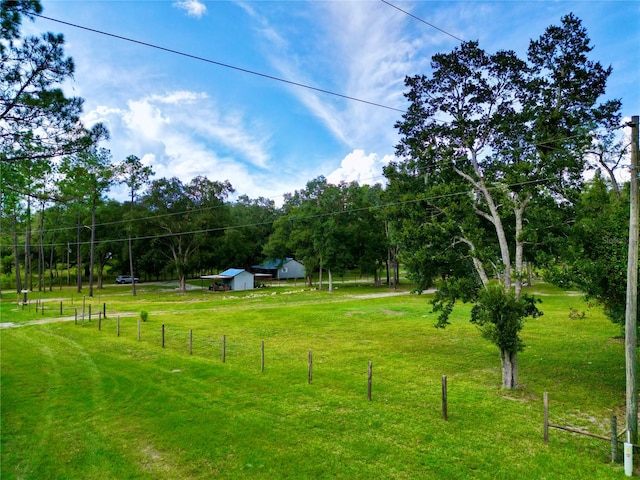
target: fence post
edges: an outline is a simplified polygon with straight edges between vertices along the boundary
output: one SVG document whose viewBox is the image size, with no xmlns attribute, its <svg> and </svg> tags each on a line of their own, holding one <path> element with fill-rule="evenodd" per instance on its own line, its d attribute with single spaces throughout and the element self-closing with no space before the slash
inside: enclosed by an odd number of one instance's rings
<svg viewBox="0 0 640 480">
<path fill-rule="evenodd" d="M 544 441 L 545 445 L 548 445 L 549 441 L 549 408 L 548 393 L 544 392 L 543 402 L 544 406 L 544 422 L 543 433 Z"/>
<path fill-rule="evenodd" d="M 618 451 L 617 428 L 617 418 L 614 414 L 611 418 L 611 462 L 616 464 L 618 457 Z"/>
<path fill-rule="evenodd" d="M 78 322 L 78 310 L 77 308 L 73 309 L 75 310 L 75 318 L 74 320 L 76 326 Z"/>
<path fill-rule="evenodd" d="M 64 302 L 60 301 L 60 315 L 64 314 L 63 313 L 63 303 Z"/>
<path fill-rule="evenodd" d="M 443 374 L 442 379 L 442 416 L 443 420 L 447 421 L 448 419 L 448 401 L 447 380 L 447 376 Z"/>
<path fill-rule="evenodd" d="M 369 361 L 368 364 L 368 400 L 371 401 L 372 399 L 372 361 Z"/>
<path fill-rule="evenodd" d="M 192 355 L 193 349 L 193 331 L 194 330 L 190 329 L 189 334 L 189 354 Z"/>
<path fill-rule="evenodd" d="M 98 330 L 101 331 L 101 322 L 102 318 L 101 316 L 101 312 L 99 312 L 98 323 Z"/>
<path fill-rule="evenodd" d="M 103 303 L 103 316 L 106 320 L 107 317 L 106 312 L 106 303 Z"/>
<path fill-rule="evenodd" d="M 88 318 L 89 322 L 91 322 L 92 316 L 92 311 L 91 304 L 89 304 L 88 309 Z"/>
<path fill-rule="evenodd" d="M 226 335 L 223 335 L 222 338 L 222 363 L 225 363 L 226 359 Z"/>
<path fill-rule="evenodd" d="M 166 347 L 165 346 L 165 324 L 162 324 L 162 348 Z"/>
<path fill-rule="evenodd" d="M 308 359 L 308 383 L 310 384 L 312 383 L 313 373 L 313 355 L 312 350 L 309 350 Z"/>
<path fill-rule="evenodd" d="M 118 315 L 117 320 L 117 335 L 119 338 L 120 334 L 120 315 Z"/>
</svg>

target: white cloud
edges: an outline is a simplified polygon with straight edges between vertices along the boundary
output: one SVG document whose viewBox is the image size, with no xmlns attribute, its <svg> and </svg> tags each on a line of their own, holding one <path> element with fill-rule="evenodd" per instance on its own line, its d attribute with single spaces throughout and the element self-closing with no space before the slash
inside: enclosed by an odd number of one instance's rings
<svg viewBox="0 0 640 480">
<path fill-rule="evenodd" d="M 327 176 L 328 183 L 338 184 L 342 181 L 348 182 L 357 181 L 360 185 L 364 184 L 373 185 L 377 183 L 385 183 L 385 179 L 382 175 L 382 168 L 395 158 L 391 155 L 385 155 L 381 158 L 375 153 L 366 154 L 363 150 L 357 149 L 348 154 L 342 161 L 340 167 Z"/>
<path fill-rule="evenodd" d="M 161 103 L 172 104 L 189 104 L 197 102 L 199 100 L 203 100 L 208 98 L 207 94 L 203 92 L 180 91 L 176 91 L 163 95 L 153 95 L 148 98 Z"/>
<path fill-rule="evenodd" d="M 207 12 L 207 7 L 202 3 L 198 0 L 184 0 L 182 1 L 178 1 L 173 4 L 173 6 L 182 9 L 186 11 L 188 15 L 193 17 L 200 18 Z"/>
<path fill-rule="evenodd" d="M 102 121 L 109 125 L 113 136 L 117 133 L 119 151 L 113 152 L 116 162 L 130 154 L 136 155 L 153 168 L 157 177 L 177 177 L 184 182 L 188 182 L 200 174 L 212 180 L 229 180 L 240 193 L 264 195 L 272 191 L 269 184 L 263 187 L 257 179 L 262 175 L 266 177 L 270 155 L 267 150 L 268 134 L 261 134 L 262 128 L 254 123 L 246 121 L 241 113 L 231 111 L 227 108 L 218 108 L 208 96 L 197 92 L 177 91 L 161 95 L 155 94 L 129 101 L 126 108 L 119 109 L 99 106 L 88 113 L 86 117 L 94 122 Z M 256 172 L 254 165 L 266 171 Z"/>
</svg>

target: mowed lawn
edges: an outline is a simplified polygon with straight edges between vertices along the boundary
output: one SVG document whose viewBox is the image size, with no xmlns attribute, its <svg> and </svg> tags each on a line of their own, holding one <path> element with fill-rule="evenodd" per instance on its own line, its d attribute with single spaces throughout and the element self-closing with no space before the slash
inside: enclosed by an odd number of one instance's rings
<svg viewBox="0 0 640 480">
<path fill-rule="evenodd" d="M 452 324 L 445 330 L 435 329 L 428 295 L 386 295 L 391 291 L 347 284 L 332 294 L 292 286 L 233 293 L 194 290 L 182 295 L 158 285 L 140 284 L 135 299 L 127 287 L 108 286 L 92 299 L 85 298 L 85 322 L 76 324 L 70 312 L 82 306 L 81 296 L 64 290 L 42 293 L 46 312 L 18 307 L 15 295 L 2 294 L 2 321 L 24 324 L 41 319 L 55 322 L 1 329 L 1 479 L 400 479 L 608 479 L 624 476 L 621 465 L 611 465 L 609 442 L 551 429 L 549 446 L 543 443 L 543 392 L 549 392 L 551 422 L 608 436 L 611 415 L 618 415 L 620 431 L 624 428 L 625 377 L 624 350 L 619 328 L 605 319 L 600 308 L 587 305 L 580 295 L 563 293 L 543 284 L 530 289 L 541 294 L 544 317 L 528 321 L 523 333 L 526 347 L 519 357 L 521 387 L 514 392 L 501 391 L 499 354 L 468 321 L 470 305 L 456 306 Z M 448 421 L 441 419 L 441 387 L 443 374 L 448 382 Z M 372 400 L 367 399 L 368 362 L 372 362 Z M 150 313 L 138 336 L 137 323 L 141 309 Z M 309 351 L 313 360 L 313 378 L 309 384 Z M 107 318 L 98 322 L 97 312 L 107 309 Z M 92 320 L 88 321 L 88 304 L 93 306 Z M 226 351 L 222 360 L 223 335 Z"/>
</svg>

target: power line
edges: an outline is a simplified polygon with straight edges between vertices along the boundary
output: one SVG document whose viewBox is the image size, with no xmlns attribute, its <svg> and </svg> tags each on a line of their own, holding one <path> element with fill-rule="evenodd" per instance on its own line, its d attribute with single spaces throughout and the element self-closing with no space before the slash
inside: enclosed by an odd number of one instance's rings
<svg viewBox="0 0 640 480">
<path fill-rule="evenodd" d="M 106 32 L 38 14 L 30 13 L 33 16 L 91 32 L 145 46 L 178 55 L 230 69 L 280 82 L 291 85 L 361 103 L 402 113 L 405 113 L 405 110 L 362 99 L 294 81 L 244 68 L 224 63 L 191 54 L 150 43 L 119 35 Z"/>
<path fill-rule="evenodd" d="M 380 0 L 385 4 L 400 11 L 401 12 L 439 31 L 459 41 L 463 42 L 466 41 L 436 26 L 407 11 L 406 11 L 391 3 L 385 0 Z"/>
</svg>

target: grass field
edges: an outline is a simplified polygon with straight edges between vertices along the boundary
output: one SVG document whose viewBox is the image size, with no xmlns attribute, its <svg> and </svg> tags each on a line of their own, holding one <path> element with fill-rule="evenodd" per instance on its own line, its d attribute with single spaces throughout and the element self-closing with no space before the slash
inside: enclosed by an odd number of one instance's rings
<svg viewBox="0 0 640 480">
<path fill-rule="evenodd" d="M 587 306 L 579 295 L 567 295 L 544 284 L 531 288 L 542 297 L 544 317 L 528 321 L 523 333 L 526 348 L 519 356 L 521 387 L 512 393 L 501 390 L 498 351 L 468 321 L 469 305 L 457 306 L 448 330 L 435 330 L 427 295 L 386 295 L 388 290 L 346 284 L 332 294 L 291 286 L 236 293 L 216 293 L 195 289 L 182 295 L 164 285 L 139 284 L 137 297 L 131 297 L 130 286 L 110 286 L 85 299 L 85 321 L 74 322 L 74 308 L 82 309 L 83 297 L 68 290 L 29 294 L 32 302 L 41 297 L 46 311 L 19 307 L 15 293 L 2 292 L 1 321 L 24 326 L 1 329 L 1 479 L 361 479 L 610 479 L 624 476 L 622 466 L 610 463 L 610 443 L 552 429 L 549 446 L 542 443 L 543 393 L 549 391 L 551 423 L 571 426 L 608 436 L 611 414 L 616 414 L 623 430 L 625 392 L 624 348 L 618 327 L 606 320 L 599 308 Z M 448 376 L 448 422 L 441 418 L 441 376 Z M 372 401 L 367 400 L 367 362 L 373 362 Z M 150 313 L 137 339 L 137 323 L 141 309 Z M 308 381 L 308 351 L 313 351 L 313 382 Z M 98 329 L 97 311 L 108 310 Z M 222 363 L 222 335 L 226 338 L 226 358 Z M 264 368 L 261 372 L 261 345 L 264 340 Z M 87 316 L 89 303 L 93 312 L 90 323 Z M 162 324 L 165 328 L 165 344 L 162 348 Z"/>
</svg>

